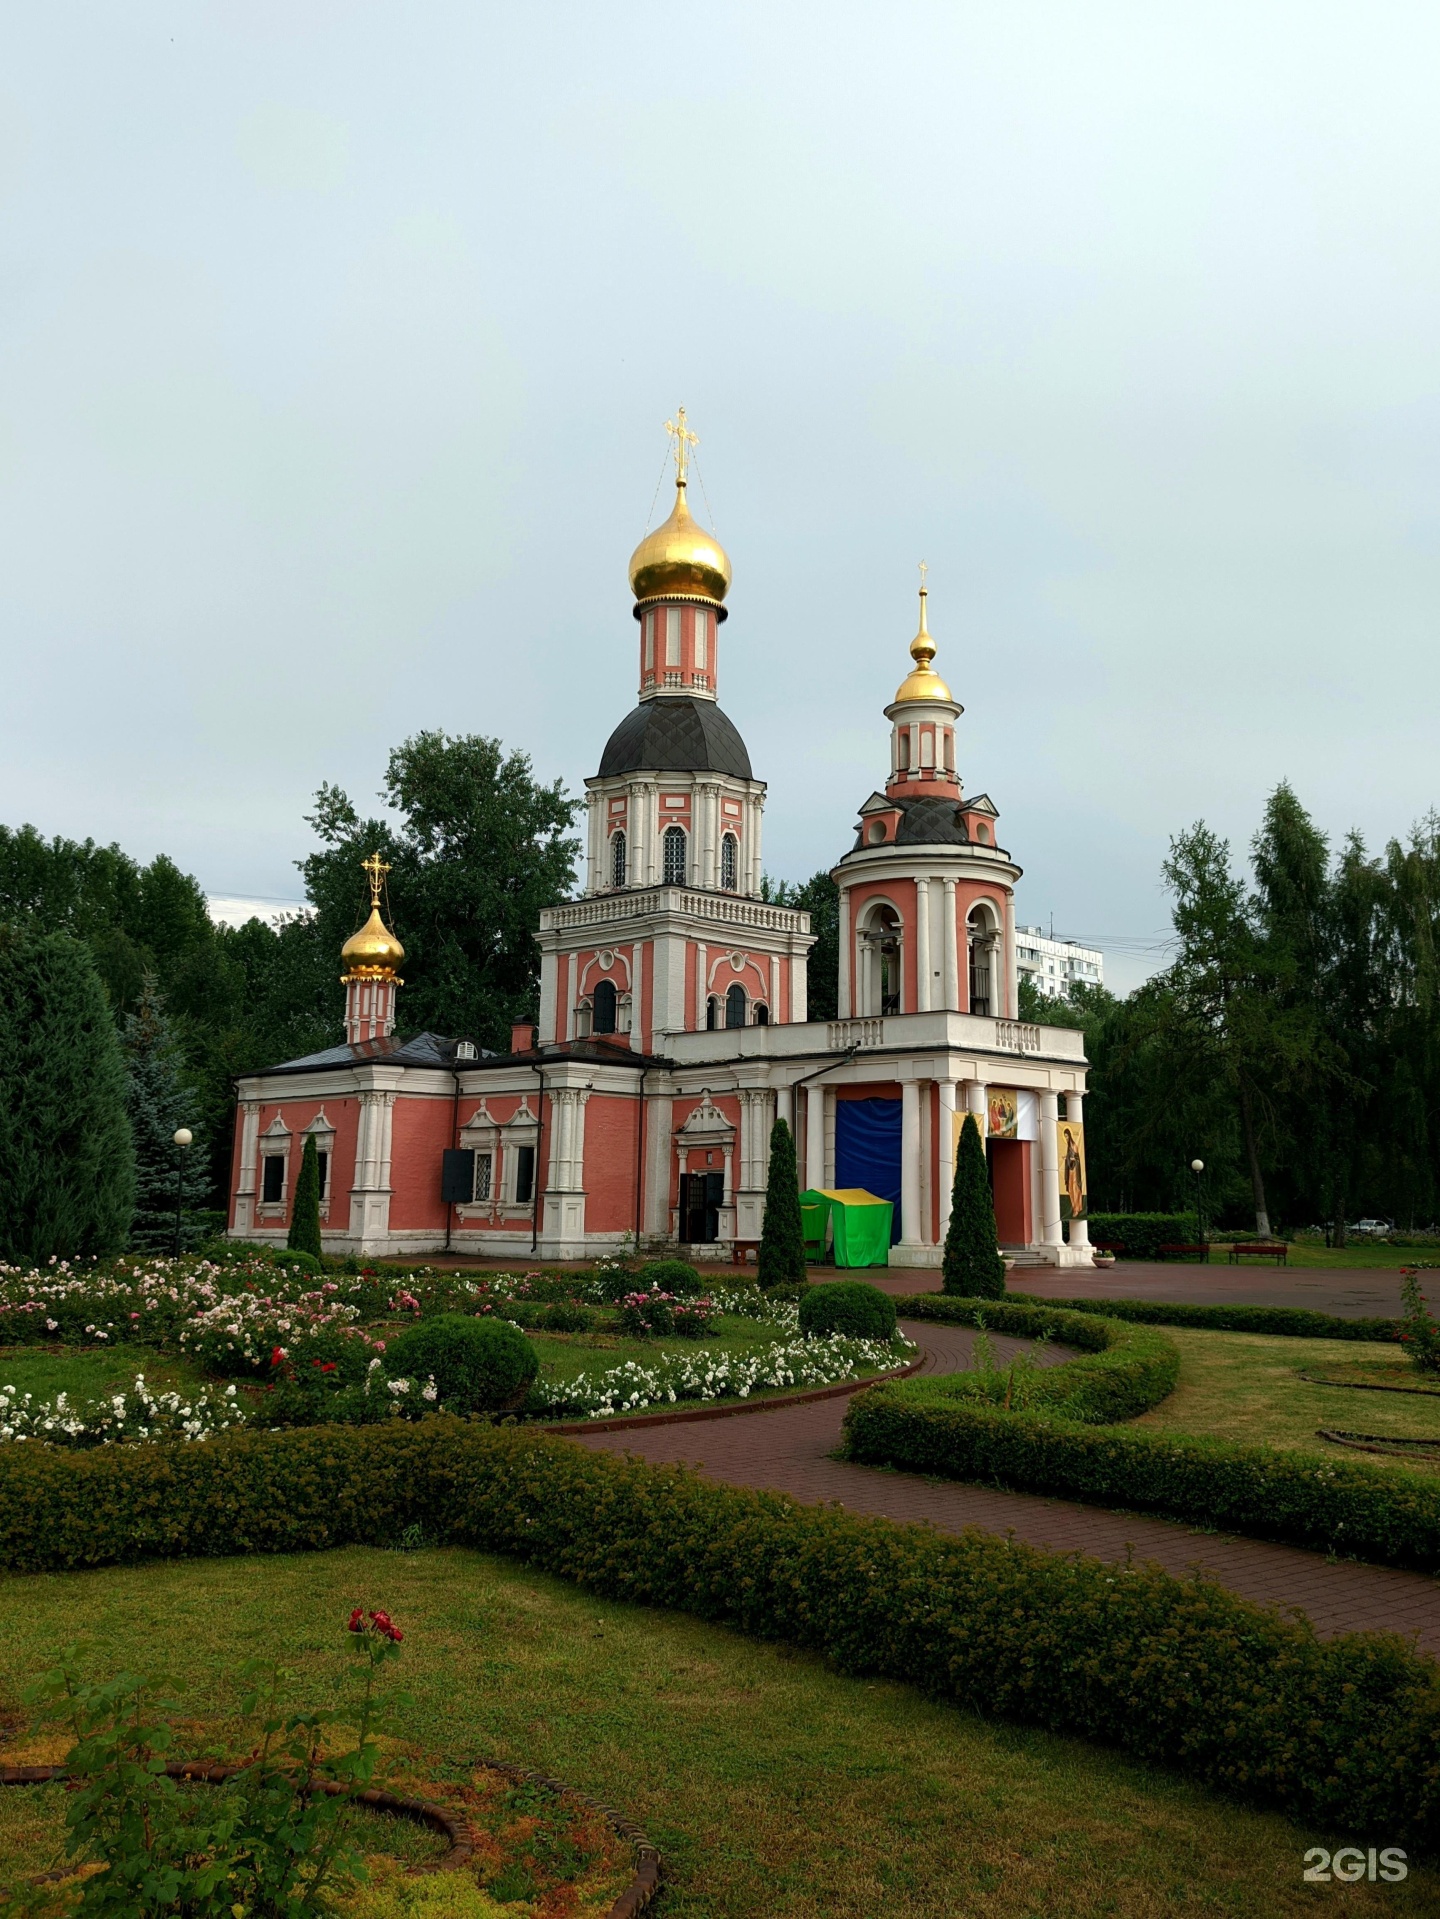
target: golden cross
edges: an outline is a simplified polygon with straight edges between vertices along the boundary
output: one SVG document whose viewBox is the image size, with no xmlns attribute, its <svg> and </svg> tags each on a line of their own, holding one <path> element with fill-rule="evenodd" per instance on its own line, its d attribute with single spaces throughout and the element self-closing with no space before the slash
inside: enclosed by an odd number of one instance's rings
<svg viewBox="0 0 1440 1919">
<path fill-rule="evenodd" d="M 919 571 L 921 578 L 920 592 L 925 593 L 927 590 L 927 582 L 928 566 L 924 561 L 919 563 Z"/>
<path fill-rule="evenodd" d="M 366 872 L 370 882 L 372 901 L 372 908 L 378 907 L 384 879 L 392 869 L 388 863 L 384 862 L 377 850 L 360 863 Z"/>
<path fill-rule="evenodd" d="M 688 449 L 699 445 L 698 436 L 686 427 L 686 409 L 682 406 L 677 409 L 676 420 L 665 422 L 665 429 L 675 443 L 674 448 L 678 484 L 685 484 L 687 479 Z"/>
</svg>

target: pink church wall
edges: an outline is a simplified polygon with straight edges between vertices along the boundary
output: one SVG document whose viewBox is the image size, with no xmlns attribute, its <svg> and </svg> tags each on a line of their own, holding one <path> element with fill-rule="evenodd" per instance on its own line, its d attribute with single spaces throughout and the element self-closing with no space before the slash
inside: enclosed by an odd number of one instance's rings
<svg viewBox="0 0 1440 1919">
<path fill-rule="evenodd" d="M 452 1099 L 399 1096 L 392 1113 L 390 1228 L 403 1231 L 444 1229 L 448 1210 L 441 1197 L 442 1152 L 453 1143 L 454 1107 Z"/>
<path fill-rule="evenodd" d="M 263 1136 L 279 1113 L 291 1135 L 288 1157 L 284 1218 L 270 1217 L 256 1223 L 268 1229 L 288 1228 L 303 1150 L 305 1130 L 321 1111 L 334 1130 L 327 1176 L 328 1217 L 322 1218 L 322 1233 L 344 1234 L 349 1225 L 349 1193 L 353 1183 L 360 1108 L 356 1099 L 329 1097 L 319 1100 L 312 1098 L 266 1102 L 259 1109 L 254 1205 L 259 1208 L 263 1177 L 261 1161 L 265 1150 Z M 237 1121 L 232 1157 L 228 1222 L 235 1224 L 236 1194 L 240 1176 L 243 1126 Z"/>
<path fill-rule="evenodd" d="M 636 1220 L 640 1102 L 637 1098 L 592 1093 L 585 1109 L 584 1185 L 586 1192 L 586 1231 L 613 1232 L 633 1230 Z"/>
</svg>

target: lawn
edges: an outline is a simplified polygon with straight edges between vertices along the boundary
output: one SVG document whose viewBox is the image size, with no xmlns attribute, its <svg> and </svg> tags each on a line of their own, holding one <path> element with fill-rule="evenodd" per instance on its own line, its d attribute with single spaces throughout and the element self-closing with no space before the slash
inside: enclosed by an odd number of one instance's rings
<svg viewBox="0 0 1440 1919">
<path fill-rule="evenodd" d="M 0 1591 L 8 1628 L 0 1648 L 0 1715 L 12 1714 L 22 1684 L 77 1638 L 97 1671 L 128 1665 L 186 1684 L 186 1712 L 202 1719 L 234 1710 L 233 1670 L 250 1654 L 276 1655 L 297 1672 L 303 1699 L 325 1704 L 345 1675 L 342 1621 L 356 1602 L 388 1607 L 407 1635 L 399 1674 L 414 1697 L 397 1730 L 436 1754 L 534 1765 L 593 1792 L 647 1829 L 669 1865 L 666 1919 L 875 1919 L 1159 1919 L 1311 1913 L 1317 1895 L 1300 1881 L 1304 1849 L 1339 1839 L 1245 1810 L 1183 1783 L 1073 1742 L 992 1723 L 894 1684 L 843 1678 L 816 1660 L 681 1617 L 620 1606 L 508 1562 L 457 1550 L 404 1554 L 353 1548 L 322 1555 L 156 1564 L 76 1575 L 5 1579 Z M 48 1863 L 47 1798 L 14 1788 L 0 1793 L 0 1881 Z M 1332 1910 L 1413 1914 L 1435 1911 L 1440 1882 L 1419 1872 L 1402 1885 L 1327 1885 Z"/>
<path fill-rule="evenodd" d="M 1327 1427 L 1385 1435 L 1440 1439 L 1440 1395 L 1362 1391 L 1309 1383 L 1298 1376 L 1303 1372 L 1343 1374 L 1349 1369 L 1366 1379 L 1393 1377 L 1399 1384 L 1422 1385 L 1426 1378 L 1398 1357 L 1395 1345 L 1299 1339 L 1165 1327 L 1163 1332 L 1181 1352 L 1180 1378 L 1176 1390 L 1161 1404 L 1132 1422 L 1136 1426 L 1169 1433 L 1202 1434 L 1245 1443 L 1307 1448 L 1330 1459 L 1372 1463 L 1382 1470 L 1440 1470 L 1418 1462 L 1398 1462 L 1328 1444 L 1316 1437 L 1316 1428 Z"/>
<path fill-rule="evenodd" d="M 123 1345 L 107 1347 L 26 1346 L 0 1347 L 0 1389 L 10 1385 L 43 1401 L 64 1392 L 76 1403 L 102 1399 L 115 1392 L 129 1390 L 137 1374 L 142 1374 L 153 1391 L 195 1391 L 210 1383 L 199 1367 L 172 1355 L 162 1355 L 152 1347 Z"/>
</svg>

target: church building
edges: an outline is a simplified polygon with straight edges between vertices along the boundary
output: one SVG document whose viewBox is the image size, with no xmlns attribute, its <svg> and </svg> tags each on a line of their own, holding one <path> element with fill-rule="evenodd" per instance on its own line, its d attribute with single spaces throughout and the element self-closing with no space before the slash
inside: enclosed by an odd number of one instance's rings
<svg viewBox="0 0 1440 1919">
<path fill-rule="evenodd" d="M 629 571 L 637 633 L 638 694 L 588 778 L 584 892 L 541 913 L 539 1023 L 516 1025 L 508 1053 L 490 1054 L 470 1040 L 396 1031 L 404 949 L 382 915 L 384 864 L 369 860 L 373 911 L 344 947 L 345 1043 L 241 1079 L 229 1232 L 236 1238 L 283 1244 L 306 1136 L 321 1154 L 323 1240 L 337 1252 L 411 1257 L 445 1248 L 513 1260 L 589 1258 L 636 1248 L 723 1259 L 761 1234 L 772 1122 L 789 1121 L 807 1187 L 866 1189 L 895 1203 L 895 1264 L 938 1265 L 945 1235 L 959 1123 L 972 1111 L 985 1136 L 1001 1244 L 1032 1262 L 1091 1264 L 1084 1204 L 1082 1034 L 1019 1020 L 1014 887 L 1021 871 L 1000 843 L 998 810 L 987 794 L 965 795 L 956 730 L 963 709 L 935 668 L 924 584 L 909 670 L 886 709 L 890 744 L 883 782 L 860 806 L 854 843 L 832 870 L 839 894 L 838 1017 L 808 1018 L 809 915 L 761 898 L 764 786 L 717 694 L 732 567 L 724 549 L 692 519 L 687 500 L 689 434 L 682 409 L 676 427 L 676 500 L 669 518 L 636 548 Z"/>
</svg>

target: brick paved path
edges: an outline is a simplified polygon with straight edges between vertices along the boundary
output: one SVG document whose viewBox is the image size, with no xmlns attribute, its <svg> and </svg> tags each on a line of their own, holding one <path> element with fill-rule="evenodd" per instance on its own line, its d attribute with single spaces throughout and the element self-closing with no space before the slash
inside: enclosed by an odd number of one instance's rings
<svg viewBox="0 0 1440 1919">
<path fill-rule="evenodd" d="M 972 1525 L 1055 1551 L 1081 1551 L 1108 1560 L 1124 1559 L 1126 1548 L 1182 1577 L 1199 1564 L 1216 1580 L 1249 1599 L 1304 1610 L 1322 1634 L 1377 1628 L 1415 1635 L 1423 1647 L 1440 1656 L 1440 1579 L 1393 1569 L 1327 1561 L 1316 1553 L 1249 1539 L 1203 1534 L 1164 1520 L 1118 1514 L 1079 1504 L 869 1468 L 828 1457 L 838 1443 L 847 1400 L 835 1399 L 705 1423 L 586 1435 L 576 1442 L 661 1462 L 687 1462 L 721 1481 L 786 1491 L 805 1503 L 837 1502 L 852 1510 L 904 1521 L 926 1521 L 953 1533 Z M 926 1350 L 926 1371 L 950 1372 L 968 1363 L 971 1334 L 962 1329 L 909 1322 L 904 1330 Z M 993 1338 L 998 1357 L 1004 1361 L 1025 1342 Z M 1055 1363 L 1068 1354 L 1043 1353 L 1043 1363 Z"/>
<path fill-rule="evenodd" d="M 1057 1270 L 1048 1266 L 1013 1268 L 1008 1277 L 1008 1291 L 1049 1298 L 1140 1298 L 1199 1304 L 1244 1304 L 1299 1307 L 1346 1317 L 1395 1316 L 1401 1311 L 1399 1271 L 1382 1269 L 1264 1269 L 1163 1262 L 1124 1261 L 1107 1270 L 1091 1269 Z M 894 1296 L 941 1290 L 937 1269 L 893 1267 L 860 1275 Z M 856 1276 L 831 1269 L 811 1268 L 811 1277 L 818 1280 Z"/>
</svg>

